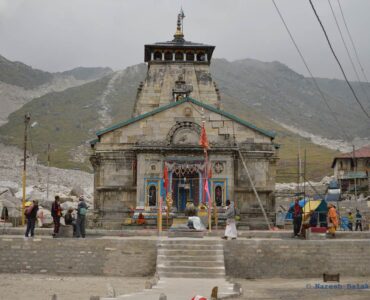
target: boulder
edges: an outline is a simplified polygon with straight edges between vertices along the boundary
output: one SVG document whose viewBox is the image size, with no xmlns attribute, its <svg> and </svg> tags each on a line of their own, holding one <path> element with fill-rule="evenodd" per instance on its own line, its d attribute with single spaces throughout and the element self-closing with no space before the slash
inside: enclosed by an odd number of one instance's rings
<svg viewBox="0 0 370 300">
<path fill-rule="evenodd" d="M 82 188 L 79 186 L 75 185 L 72 189 L 69 194 L 72 196 L 74 196 L 78 197 L 82 195 L 84 195 L 84 191 L 83 188 Z"/>
<path fill-rule="evenodd" d="M 53 217 L 52 219 L 50 210 L 46 209 L 42 207 L 40 207 L 38 212 L 39 226 L 42 227 L 50 227 L 53 223 Z"/>
</svg>

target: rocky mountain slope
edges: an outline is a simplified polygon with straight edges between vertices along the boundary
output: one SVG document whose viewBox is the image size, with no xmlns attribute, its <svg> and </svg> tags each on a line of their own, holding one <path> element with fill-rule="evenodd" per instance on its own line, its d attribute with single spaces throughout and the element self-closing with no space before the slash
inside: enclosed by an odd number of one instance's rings
<svg viewBox="0 0 370 300">
<path fill-rule="evenodd" d="M 20 62 L 12 62 L 1 56 L 0 57 L 0 104 L 1 108 L 0 113 L 0 125 L 6 123 L 9 114 L 23 106 L 24 104 L 33 99 L 54 91 L 61 91 L 71 87 L 80 85 L 90 81 L 96 80 L 112 72 L 111 68 L 84 68 L 80 67 L 69 71 L 54 73 L 45 72 L 31 67 Z"/>
<path fill-rule="evenodd" d="M 266 117 L 287 125 L 330 139 L 345 139 L 346 137 L 337 125 L 334 118 L 325 104 L 311 80 L 295 72 L 279 62 L 264 62 L 248 59 L 229 62 L 225 60 L 216 59 L 211 66 L 212 73 L 222 92 L 231 98 L 238 99 Z M 319 85 L 325 94 L 327 101 L 350 138 L 370 138 L 370 125 L 366 117 L 357 104 L 345 82 L 341 80 L 317 79 Z M 360 83 L 354 82 L 352 84 L 365 108 L 370 112 L 370 83 Z"/>
<path fill-rule="evenodd" d="M 336 152 L 325 147 L 329 142 L 332 149 L 343 143 L 343 141 L 330 142 L 330 139 L 340 139 L 344 138 L 310 81 L 278 62 L 266 63 L 250 59 L 232 62 L 214 58 L 211 72 L 220 89 L 224 109 L 263 128 L 277 131 L 278 135 L 276 142 L 281 144 L 278 181 L 295 180 L 296 162 L 299 132 L 303 130 L 312 135 L 305 138 L 300 138 L 299 146 L 307 151 L 309 177 L 317 180 L 330 173 L 330 163 Z M 32 121 L 38 123 L 30 131 L 33 152 L 37 153 L 41 162 L 46 162 L 46 144 L 52 143 L 52 165 L 65 168 L 89 169 L 88 154 L 89 148 L 86 141 L 95 137 L 94 132 L 113 123 L 128 119 L 131 115 L 139 82 L 145 78 L 146 64 L 140 64 L 110 74 L 92 82 L 58 92 L 49 93 L 34 99 L 9 116 L 9 122 L 0 128 L 0 140 L 7 144 L 21 146 L 23 137 L 23 117 L 26 112 L 30 112 Z M 367 123 L 350 98 L 344 97 L 345 93 L 333 92 L 346 87 L 343 81 L 319 79 L 320 83 L 334 109 L 346 125 L 351 133 L 351 137 L 369 138 L 370 133 L 366 129 Z M 311 142 L 312 136 L 322 138 L 321 146 Z M 82 76 L 80 70 L 75 71 Z"/>
</svg>

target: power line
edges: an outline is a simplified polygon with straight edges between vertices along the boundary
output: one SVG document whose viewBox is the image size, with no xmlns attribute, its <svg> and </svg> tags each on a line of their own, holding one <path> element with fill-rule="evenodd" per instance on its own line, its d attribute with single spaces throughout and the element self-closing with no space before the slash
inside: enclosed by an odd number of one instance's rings
<svg viewBox="0 0 370 300">
<path fill-rule="evenodd" d="M 359 56 L 353 40 L 351 34 L 347 25 L 347 24 L 343 11 L 339 0 L 337 0 L 340 10 L 341 14 L 346 30 L 351 42 L 353 48 L 355 53 L 355 55 L 357 62 L 359 65 L 363 75 L 367 83 L 368 82 L 369 82 L 367 78 L 366 74 L 359 58 Z"/>
<path fill-rule="evenodd" d="M 276 9 L 278 14 L 286 29 L 291 40 L 297 51 L 311 78 L 322 99 L 326 105 L 329 111 L 333 117 L 338 126 L 341 130 L 348 141 L 350 141 L 349 135 L 347 135 L 346 131 L 342 127 L 335 114 L 328 103 L 328 102 L 323 92 L 320 88 L 308 65 L 293 36 L 279 9 L 275 1 L 276 0 L 272 0 L 273 3 Z"/>
<path fill-rule="evenodd" d="M 322 29 L 329 46 L 330 49 L 342 73 L 346 82 L 350 89 L 357 102 L 360 106 L 365 115 L 370 119 L 370 116 L 364 108 L 362 104 L 358 98 L 352 86 L 348 80 L 343 68 L 333 48 L 329 38 L 325 29 L 321 21 L 320 17 L 319 17 L 315 8 L 312 2 L 312 0 L 309 0 L 310 4 L 319 23 Z"/>
<path fill-rule="evenodd" d="M 328 0 L 328 3 L 330 7 L 331 11 L 337 27 L 340 34 L 341 39 L 345 48 L 346 52 L 351 64 L 354 71 L 357 79 L 362 90 L 364 94 L 370 102 L 369 96 L 366 90 L 361 83 L 361 80 L 358 73 L 355 65 L 353 61 L 346 43 L 344 38 L 340 27 L 337 19 L 333 8 L 331 4 L 330 0 Z"/>
</svg>

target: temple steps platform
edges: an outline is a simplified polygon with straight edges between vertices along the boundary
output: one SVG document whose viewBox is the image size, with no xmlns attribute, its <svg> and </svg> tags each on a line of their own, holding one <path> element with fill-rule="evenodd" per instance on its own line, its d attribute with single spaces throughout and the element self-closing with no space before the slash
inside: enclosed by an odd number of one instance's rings
<svg viewBox="0 0 370 300">
<path fill-rule="evenodd" d="M 160 237 L 174 237 L 170 231 L 163 231 L 160 233 L 154 229 L 121 230 L 90 229 L 86 229 L 86 236 L 90 238 L 109 237 L 125 237 L 140 238 L 151 237 L 155 238 Z M 247 239 L 292 239 L 292 230 L 273 230 L 238 230 L 238 238 Z M 370 239 L 370 231 L 336 231 L 336 239 Z M 24 236 L 25 231 L 25 227 L 5 227 L 0 226 L 0 235 L 15 235 Z M 206 231 L 201 235 L 203 239 L 218 237 L 219 238 L 225 234 L 223 229 L 218 230 Z M 35 228 L 35 236 L 51 236 L 53 232 L 53 228 Z M 187 237 L 177 237 L 170 240 L 175 240 Z"/>
</svg>

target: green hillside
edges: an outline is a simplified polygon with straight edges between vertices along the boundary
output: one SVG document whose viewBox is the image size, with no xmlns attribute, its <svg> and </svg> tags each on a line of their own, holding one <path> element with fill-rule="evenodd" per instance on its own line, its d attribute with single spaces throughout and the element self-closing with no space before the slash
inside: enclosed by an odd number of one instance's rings
<svg viewBox="0 0 370 300">
<path fill-rule="evenodd" d="M 36 69 L 29 66 L 20 62 L 13 62 L 8 60 L 2 56 L 0 56 L 0 81 L 5 83 L 14 85 L 22 87 L 26 89 L 31 89 L 46 83 L 50 82 L 53 78 L 53 74 Z"/>
<path fill-rule="evenodd" d="M 46 159 L 46 147 L 47 143 L 52 143 L 52 165 L 65 168 L 78 168 L 86 170 L 91 169 L 89 161 L 77 162 L 72 160 L 71 150 L 83 145 L 89 140 L 95 138 L 95 131 L 107 125 L 101 123 L 99 113 L 103 109 L 101 100 L 104 94 L 105 102 L 109 104 L 107 112 L 114 123 L 127 119 L 131 116 L 138 86 L 140 81 L 144 80 L 146 73 L 146 64 L 140 64 L 109 75 L 99 80 L 92 82 L 57 93 L 51 93 L 33 100 L 17 111 L 9 116 L 9 123 L 0 128 L 0 141 L 9 144 L 22 146 L 24 125 L 23 119 L 26 112 L 31 112 L 32 122 L 38 122 L 30 131 L 33 152 L 39 154 L 39 160 L 44 163 Z M 273 130 L 277 132 L 276 143 L 281 144 L 277 182 L 296 181 L 298 144 L 298 138 L 301 146 L 301 155 L 307 148 L 307 178 L 318 180 L 332 172 L 330 166 L 332 159 L 336 152 L 313 144 L 308 140 L 303 139 L 280 126 L 278 122 L 283 115 L 287 124 L 291 126 L 291 114 L 295 113 L 301 118 L 302 122 L 309 123 L 310 117 L 305 118 L 305 113 L 300 110 L 301 104 L 289 104 L 295 97 L 299 97 L 301 90 L 306 88 L 303 81 L 296 86 L 296 81 L 302 80 L 302 76 L 277 63 L 252 63 L 239 65 L 222 60 L 216 60 L 216 65 L 212 70 L 214 77 L 220 88 L 223 105 L 223 109 L 244 119 L 262 128 Z M 283 96 L 279 96 L 278 100 L 271 98 L 274 91 L 268 84 L 279 84 L 273 81 L 284 73 L 284 81 L 280 88 L 285 88 L 280 94 L 287 94 L 288 104 L 284 103 Z M 320 135 L 325 133 L 320 122 L 316 120 L 309 128 L 312 132 Z M 312 107 L 317 110 L 323 109 L 318 102 Z M 302 98 L 294 101 L 304 103 L 308 99 Z M 333 126 L 328 119 L 328 125 Z"/>
</svg>

